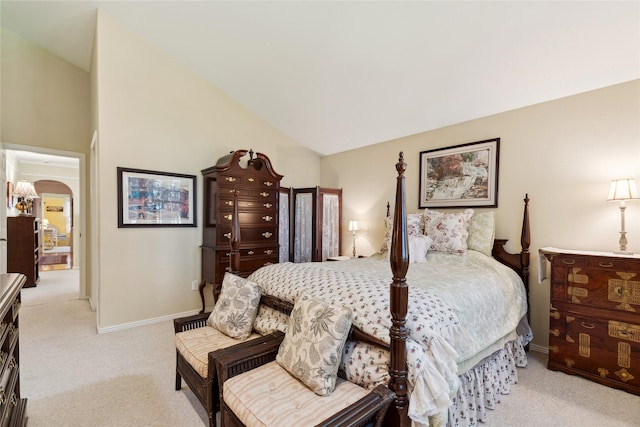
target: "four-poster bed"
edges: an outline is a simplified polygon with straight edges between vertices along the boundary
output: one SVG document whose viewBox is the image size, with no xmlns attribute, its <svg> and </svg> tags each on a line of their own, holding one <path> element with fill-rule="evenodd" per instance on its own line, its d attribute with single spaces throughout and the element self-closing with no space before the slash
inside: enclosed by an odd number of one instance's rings
<svg viewBox="0 0 640 427">
<path fill-rule="evenodd" d="M 262 305 L 253 327 L 259 332 L 268 333 L 281 328 L 286 323 L 281 316 L 288 312 L 303 283 L 310 284 L 310 289 L 322 297 L 350 306 L 355 312 L 350 349 L 352 358 L 374 353 L 386 358 L 381 378 L 395 394 L 395 399 L 387 414 L 386 426 L 407 426 L 411 424 L 410 407 L 414 403 L 412 418 L 425 424 L 475 425 L 478 420 L 483 420 L 485 407 L 490 408 L 515 380 L 514 366 L 526 363 L 523 347 L 530 339 L 530 330 L 526 322 L 529 261 L 529 243 L 528 196 L 525 200 L 520 254 L 509 254 L 504 248 L 505 240 L 495 240 L 491 255 L 508 269 L 491 264 L 489 268 L 501 276 L 519 276 L 517 283 L 510 277 L 512 289 L 486 292 L 491 295 L 506 295 L 503 301 L 497 301 L 498 305 L 517 306 L 518 310 L 503 313 L 496 308 L 496 317 L 505 318 L 505 329 L 496 329 L 489 343 L 479 342 L 463 328 L 471 321 L 456 318 L 469 307 L 469 302 L 450 305 L 441 298 L 442 289 L 447 286 L 464 290 L 464 284 L 446 284 L 434 290 L 424 290 L 414 285 L 414 278 L 422 280 L 422 276 L 407 276 L 410 262 L 405 199 L 405 162 L 401 152 L 396 167 L 397 181 L 389 260 L 392 281 L 390 285 L 388 271 L 380 271 L 379 260 L 355 260 L 329 263 L 277 264 L 259 269 L 248 278 L 263 287 L 263 299 L 270 301 L 271 307 L 280 305 L 281 309 L 271 309 Z M 230 269 L 233 274 L 239 271 L 241 231 L 234 211 L 231 238 Z M 456 269 L 474 268 L 487 262 L 479 256 L 469 254 L 446 262 L 454 262 Z M 501 383 L 499 388 L 475 378 L 482 371 L 495 377 L 487 380 Z M 355 376 L 359 382 L 371 374 L 346 372 L 347 380 Z M 362 261 L 370 263 L 353 273 L 349 264 Z M 367 299 L 367 292 L 381 297 L 379 301 Z M 443 404 L 449 409 L 446 420 L 442 414 Z M 353 359 L 342 364 L 348 372 Z M 365 383 L 371 389 L 380 383 Z M 446 258 L 435 253 L 433 258 Z M 485 393 L 480 387 L 489 388 Z M 480 323 L 477 328 L 486 327 Z"/>
</svg>

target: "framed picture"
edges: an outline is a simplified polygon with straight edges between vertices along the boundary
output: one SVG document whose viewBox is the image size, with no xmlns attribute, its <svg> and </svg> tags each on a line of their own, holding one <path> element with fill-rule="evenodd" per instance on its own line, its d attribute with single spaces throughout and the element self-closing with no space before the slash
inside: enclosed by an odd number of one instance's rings
<svg viewBox="0 0 640 427">
<path fill-rule="evenodd" d="M 118 227 L 196 227 L 196 176 L 163 172 L 117 167 L 118 215 Z"/>
<path fill-rule="evenodd" d="M 498 174 L 500 137 L 440 149 L 421 151 L 420 157 L 419 208 L 476 207 L 497 207 L 498 199 Z"/>
</svg>

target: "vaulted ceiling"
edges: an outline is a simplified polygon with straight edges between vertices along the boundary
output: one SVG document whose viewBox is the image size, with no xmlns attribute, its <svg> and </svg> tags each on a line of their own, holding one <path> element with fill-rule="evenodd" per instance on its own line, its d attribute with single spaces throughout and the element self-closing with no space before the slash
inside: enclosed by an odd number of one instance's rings
<svg viewBox="0 0 640 427">
<path fill-rule="evenodd" d="M 88 72 L 98 7 L 165 53 L 177 59 L 299 143 L 322 155 L 327 155 L 640 78 L 640 2 L 539 1 L 412 2 L 392 1 L 374 2 L 256 1 L 1 1 L 1 25 Z"/>
</svg>

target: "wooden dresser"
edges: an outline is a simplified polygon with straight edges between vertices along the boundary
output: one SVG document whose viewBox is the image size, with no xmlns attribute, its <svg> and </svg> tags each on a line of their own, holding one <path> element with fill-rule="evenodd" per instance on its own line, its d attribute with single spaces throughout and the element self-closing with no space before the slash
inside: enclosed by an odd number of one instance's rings
<svg viewBox="0 0 640 427">
<path fill-rule="evenodd" d="M 39 261 L 40 253 L 39 222 L 37 217 L 25 215 L 23 216 L 7 217 L 7 271 L 11 273 L 23 273 L 26 277 L 26 282 L 24 287 L 33 287 L 37 285 L 39 281 Z"/>
<path fill-rule="evenodd" d="M 12 273 L 0 275 L 0 333 L 0 426 L 25 426 L 27 421 L 26 411 L 27 399 L 21 398 L 20 383 L 19 332 L 19 319 L 18 315 L 21 302 L 20 292 L 26 280 L 26 275 Z"/>
<path fill-rule="evenodd" d="M 546 248 L 540 250 L 551 263 L 549 354 L 548 368 L 582 376 L 597 382 L 635 394 L 640 396 L 640 255 L 619 255 L 603 252 L 588 252 Z"/>
<path fill-rule="evenodd" d="M 201 277 L 200 290 L 204 311 L 204 297 L 203 288 L 209 283 L 214 284 L 214 297 L 217 299 L 224 274 L 229 266 L 230 238 L 234 191 L 238 191 L 238 218 L 240 226 L 240 275 L 246 277 L 260 267 L 273 263 L 277 263 L 279 259 L 279 219 L 279 187 L 282 176 L 275 172 L 268 157 L 263 154 L 245 150 L 238 150 L 219 159 L 215 165 L 202 171 L 204 183 L 204 212 Z"/>
</svg>

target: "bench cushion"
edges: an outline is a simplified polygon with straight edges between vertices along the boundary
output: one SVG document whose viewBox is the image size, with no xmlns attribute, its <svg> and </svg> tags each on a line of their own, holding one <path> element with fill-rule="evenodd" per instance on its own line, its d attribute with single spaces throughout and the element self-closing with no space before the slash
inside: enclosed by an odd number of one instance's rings
<svg viewBox="0 0 640 427">
<path fill-rule="evenodd" d="M 223 397 L 226 405 L 247 427 L 268 426 L 311 426 L 315 425 L 367 395 L 368 391 L 348 381 L 338 378 L 334 392 L 327 396 L 319 396 L 291 375 L 275 361 L 273 361 L 252 370 L 226 380 L 224 384 Z"/>
<path fill-rule="evenodd" d="M 176 348 L 184 358 L 203 378 L 207 378 L 208 374 L 208 353 L 220 349 L 229 347 L 241 343 L 238 339 L 231 338 L 214 328 L 209 326 L 189 330 L 175 334 Z M 248 339 L 260 338 L 260 334 L 252 333 Z"/>
</svg>

